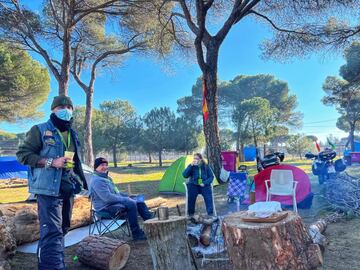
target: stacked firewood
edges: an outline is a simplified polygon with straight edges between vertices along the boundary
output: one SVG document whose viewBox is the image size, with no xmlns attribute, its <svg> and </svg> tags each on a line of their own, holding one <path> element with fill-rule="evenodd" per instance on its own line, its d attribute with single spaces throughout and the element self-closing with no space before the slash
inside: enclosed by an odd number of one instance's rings
<svg viewBox="0 0 360 270">
<path fill-rule="evenodd" d="M 340 174 L 335 178 L 327 180 L 325 187 L 324 197 L 326 198 L 328 202 L 334 210 L 342 212 L 349 215 L 355 215 L 360 216 L 360 178 L 352 177 L 346 173 L 342 173 L 344 174 Z"/>
</svg>

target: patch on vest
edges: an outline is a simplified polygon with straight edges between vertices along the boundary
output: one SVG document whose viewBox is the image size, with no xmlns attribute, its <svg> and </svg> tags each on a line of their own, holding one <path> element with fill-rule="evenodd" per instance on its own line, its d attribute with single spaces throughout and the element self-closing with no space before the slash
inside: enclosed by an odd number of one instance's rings
<svg viewBox="0 0 360 270">
<path fill-rule="evenodd" d="M 52 131 L 48 130 L 46 130 L 44 134 L 44 136 L 53 136 L 53 135 Z"/>
<path fill-rule="evenodd" d="M 44 132 L 44 139 L 43 137 L 45 144 L 50 145 L 55 145 L 56 143 L 55 139 L 52 132 L 53 131 L 47 130 Z"/>
</svg>

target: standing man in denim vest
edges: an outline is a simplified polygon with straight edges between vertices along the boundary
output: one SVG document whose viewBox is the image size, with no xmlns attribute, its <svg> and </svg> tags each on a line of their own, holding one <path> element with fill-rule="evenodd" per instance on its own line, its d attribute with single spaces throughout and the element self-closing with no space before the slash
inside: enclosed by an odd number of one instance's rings
<svg viewBox="0 0 360 270">
<path fill-rule="evenodd" d="M 37 196 L 38 208 L 38 213 L 40 224 L 40 238 L 38 246 L 38 265 L 39 269 L 65 269 L 64 256 L 64 236 L 67 232 L 70 226 L 73 203 L 75 194 L 80 192 L 82 188 L 87 189 L 86 183 L 80 160 L 80 146 L 77 135 L 71 127 L 72 121 L 73 104 L 70 98 L 66 96 L 56 96 L 53 101 L 51 107 L 52 112 L 49 121 L 33 126 L 27 134 L 23 144 L 19 146 L 17 157 L 19 162 L 30 167 L 28 176 L 29 192 Z"/>
</svg>

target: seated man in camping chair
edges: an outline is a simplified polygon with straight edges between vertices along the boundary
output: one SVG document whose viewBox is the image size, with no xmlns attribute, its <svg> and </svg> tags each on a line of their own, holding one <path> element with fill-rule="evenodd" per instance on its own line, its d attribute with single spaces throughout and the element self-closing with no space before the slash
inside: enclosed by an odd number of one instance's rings
<svg viewBox="0 0 360 270">
<path fill-rule="evenodd" d="M 132 234 L 134 240 L 146 240 L 146 237 L 142 229 L 140 229 L 137 218 L 137 212 L 145 220 L 150 219 L 154 217 L 154 213 L 150 212 L 144 202 L 138 201 L 125 193 L 121 193 L 108 175 L 108 161 L 104 158 L 96 158 L 94 165 L 95 174 L 93 175 L 90 187 L 90 195 L 95 211 L 99 211 L 106 212 L 114 216 L 117 214 L 119 210 L 125 209 L 129 221 Z"/>
</svg>

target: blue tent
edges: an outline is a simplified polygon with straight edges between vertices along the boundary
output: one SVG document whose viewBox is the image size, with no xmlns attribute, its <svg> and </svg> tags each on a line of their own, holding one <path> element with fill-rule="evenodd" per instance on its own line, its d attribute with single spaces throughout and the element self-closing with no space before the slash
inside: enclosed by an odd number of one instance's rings
<svg viewBox="0 0 360 270">
<path fill-rule="evenodd" d="M 253 146 L 246 146 L 248 147 L 244 147 L 244 155 L 245 161 L 254 161 L 256 158 L 256 148 Z"/>
<path fill-rule="evenodd" d="M 355 152 L 360 152 L 360 142 L 355 141 L 354 143 L 355 145 Z"/>
<path fill-rule="evenodd" d="M 21 165 L 14 156 L 2 156 L 4 157 L 0 157 L 0 179 L 4 179 L 17 178 L 27 179 L 27 166 Z"/>
</svg>

